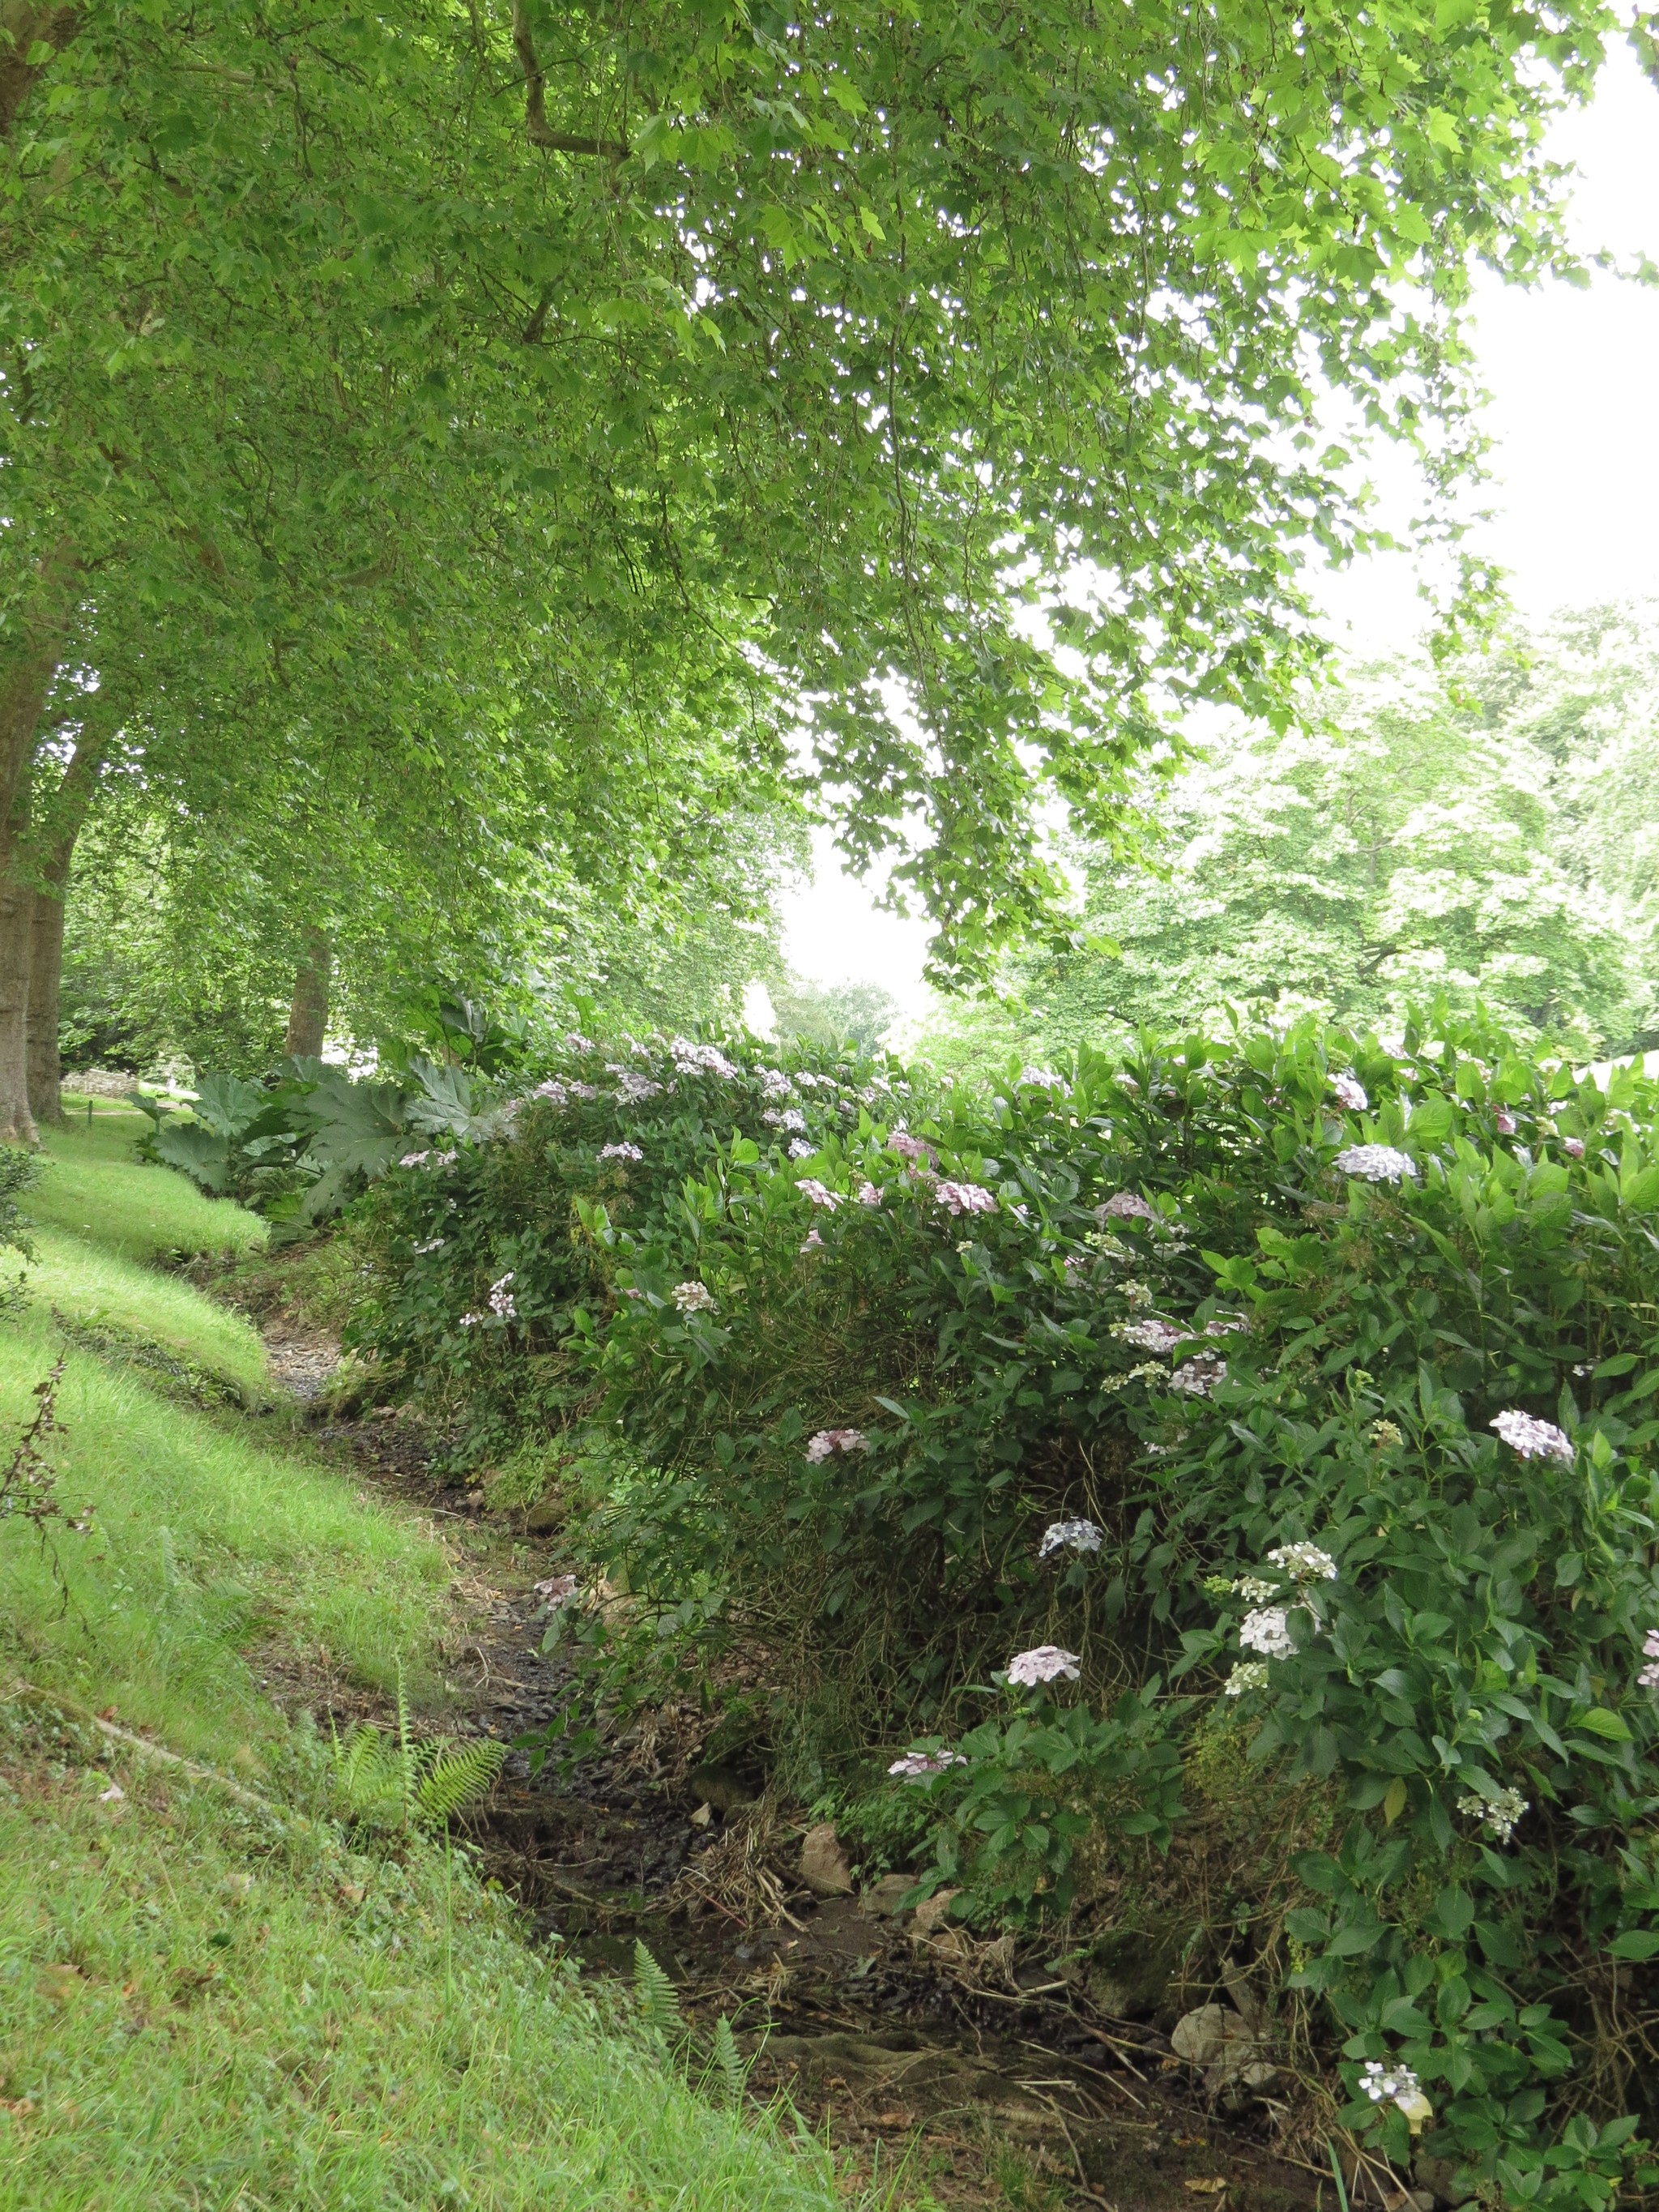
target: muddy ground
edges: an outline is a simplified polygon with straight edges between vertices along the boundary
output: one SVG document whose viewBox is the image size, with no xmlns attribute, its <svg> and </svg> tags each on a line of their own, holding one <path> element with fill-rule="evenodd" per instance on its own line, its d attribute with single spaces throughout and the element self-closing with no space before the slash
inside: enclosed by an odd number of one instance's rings
<svg viewBox="0 0 1659 2212">
<path fill-rule="evenodd" d="M 572 1765 L 543 1764 L 514 1748 L 491 1802 L 467 1823 L 484 1869 L 520 1899 L 539 1935 L 568 1948 L 587 1973 L 629 1973 L 641 1941 L 670 1975 L 694 2029 L 730 2018 L 762 2097 L 781 2091 L 866 2172 L 885 2182 L 902 2171 L 897 2203 L 929 2195 L 947 2206 L 1054 2212 L 1073 2205 L 1159 2212 L 1210 2201 L 1226 2212 L 1295 2212 L 1337 2202 L 1331 2179 L 1274 2149 L 1281 2106 L 1273 2094 L 1214 2087 L 1171 2050 L 1170 2019 L 1120 2019 L 1098 2011 L 1038 1948 L 979 1942 L 948 1923 L 929 1929 L 896 1908 L 901 1878 L 841 1894 L 816 1894 L 801 1873 L 806 1820 L 798 1808 L 754 1801 L 742 1775 L 696 1765 L 700 1738 L 684 1717 L 659 1713 Z M 477 1498 L 434 1475 L 416 1427 L 401 1418 L 331 1419 L 319 1402 L 337 1355 L 313 1331 L 268 1322 L 273 1372 L 308 1409 L 313 1436 L 362 1480 L 411 1503 L 451 1535 L 466 1633 L 446 1671 L 457 1705 L 444 1725 L 514 1741 L 569 1714 L 572 1728 L 586 1724 L 566 1657 L 543 1650 L 548 1611 L 532 1585 L 562 1571 L 556 1543 L 484 1519 Z M 360 1707 L 342 1684 L 333 1703 L 343 1718 Z"/>
</svg>

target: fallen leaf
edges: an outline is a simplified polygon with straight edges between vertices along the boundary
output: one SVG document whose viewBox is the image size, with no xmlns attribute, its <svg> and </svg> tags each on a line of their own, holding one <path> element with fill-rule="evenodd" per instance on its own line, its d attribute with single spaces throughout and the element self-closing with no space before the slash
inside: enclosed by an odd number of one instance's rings
<svg viewBox="0 0 1659 2212">
<path fill-rule="evenodd" d="M 903 2128 L 911 2124 L 912 2115 L 907 2111 L 892 2111 L 876 2114 L 874 2124 L 882 2127 Z"/>
<path fill-rule="evenodd" d="M 1230 2186 L 1225 2178 L 1185 2178 L 1182 2186 L 1189 2192 L 1202 2195 L 1219 2195 Z"/>
</svg>

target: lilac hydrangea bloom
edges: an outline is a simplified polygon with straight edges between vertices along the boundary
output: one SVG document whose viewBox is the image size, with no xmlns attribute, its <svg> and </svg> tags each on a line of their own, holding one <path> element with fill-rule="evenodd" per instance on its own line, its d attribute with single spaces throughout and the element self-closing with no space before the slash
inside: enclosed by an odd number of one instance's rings
<svg viewBox="0 0 1659 2212">
<path fill-rule="evenodd" d="M 1067 1549 L 1080 1553 L 1099 1553 L 1103 1540 L 1103 1530 L 1085 1517 L 1055 1522 L 1046 1528 L 1036 1557 L 1040 1562 L 1060 1552 Z"/>
<path fill-rule="evenodd" d="M 1331 1088 L 1338 1102 L 1346 1109 L 1354 1111 L 1364 1111 L 1369 1104 L 1368 1097 L 1363 1086 L 1351 1073 L 1340 1073 L 1332 1079 Z"/>
<path fill-rule="evenodd" d="M 1556 1425 L 1516 1409 L 1508 1409 L 1496 1416 L 1490 1424 L 1501 1438 L 1525 1459 L 1547 1458 L 1565 1465 L 1572 1464 L 1575 1451 L 1571 1439 Z"/>
<path fill-rule="evenodd" d="M 1006 1673 L 1010 1684 L 1032 1688 L 1060 1679 L 1079 1680 L 1079 1656 L 1054 1645 L 1042 1645 L 1016 1656 L 1009 1663 Z"/>
</svg>

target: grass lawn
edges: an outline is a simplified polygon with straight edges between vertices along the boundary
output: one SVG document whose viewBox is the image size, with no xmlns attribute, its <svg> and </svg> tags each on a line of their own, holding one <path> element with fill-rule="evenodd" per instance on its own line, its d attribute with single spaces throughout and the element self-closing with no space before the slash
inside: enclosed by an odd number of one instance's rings
<svg viewBox="0 0 1659 2212">
<path fill-rule="evenodd" d="M 35 1388 L 61 1355 L 60 1430 L 46 1445 L 66 1507 L 93 1506 L 93 1534 L 54 1531 L 64 1585 L 27 1523 L 0 1519 L 0 2212 L 398 2212 L 397 2209 L 826 2212 L 849 2201 L 820 2151 L 694 2092 L 622 2010 L 601 2011 L 556 1959 L 521 1942 L 507 1905 L 416 1836 L 356 1841 L 330 1817 L 329 1749 L 260 1694 L 266 1662 L 388 1688 L 402 1662 L 418 1692 L 449 1625 L 449 1559 L 418 1523 L 316 1460 L 286 1419 L 187 1403 L 177 1375 L 135 1356 L 157 1348 L 184 1376 L 214 1376 L 250 1401 L 264 1389 L 259 1341 L 243 1321 L 145 1261 L 184 1251 L 252 1250 L 260 1224 L 125 1156 L 139 1117 L 111 1115 L 52 1135 L 40 1187 L 24 1201 L 40 1225 L 28 1304 L 0 1318 L 0 1472 L 37 1403 Z M 87 1716 L 94 1710 L 254 1786 L 276 1815 L 103 1737 Z"/>
</svg>

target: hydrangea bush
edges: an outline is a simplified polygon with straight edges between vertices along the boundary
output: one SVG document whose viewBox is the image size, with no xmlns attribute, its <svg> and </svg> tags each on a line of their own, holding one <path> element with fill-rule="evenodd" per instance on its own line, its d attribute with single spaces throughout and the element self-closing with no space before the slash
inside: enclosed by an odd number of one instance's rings
<svg viewBox="0 0 1659 2212">
<path fill-rule="evenodd" d="M 588 1536 L 635 1604 L 609 1663 L 709 1672 L 735 1646 L 779 1688 L 774 1746 L 798 1778 L 867 1776 L 926 1814 L 922 1880 L 959 1887 L 958 1911 L 1056 1916 L 1086 1903 L 1092 1868 L 1181 1846 L 1189 1769 L 1219 1731 L 1237 1733 L 1266 1791 L 1314 1811 L 1280 1887 L 1234 1920 L 1234 1960 L 1328 2021 L 1344 2123 L 1401 2163 L 1425 2147 L 1493 2197 L 1555 2208 L 1603 2205 L 1638 2154 L 1659 1940 L 1655 1441 L 1659 1436 L 1659 1181 L 1653 1084 L 1620 1070 L 1605 1091 L 1445 1017 L 1390 1041 L 1317 1028 L 1151 1043 L 1126 1067 L 1085 1055 L 1066 1076 L 1029 1069 L 991 1097 L 860 1068 L 763 1066 L 729 1046 L 695 1067 L 672 1047 L 624 1060 L 576 1051 L 502 1141 L 378 1195 L 386 1292 L 368 1335 L 402 1370 L 522 1394 L 550 1364 L 634 1457 Z"/>
</svg>

